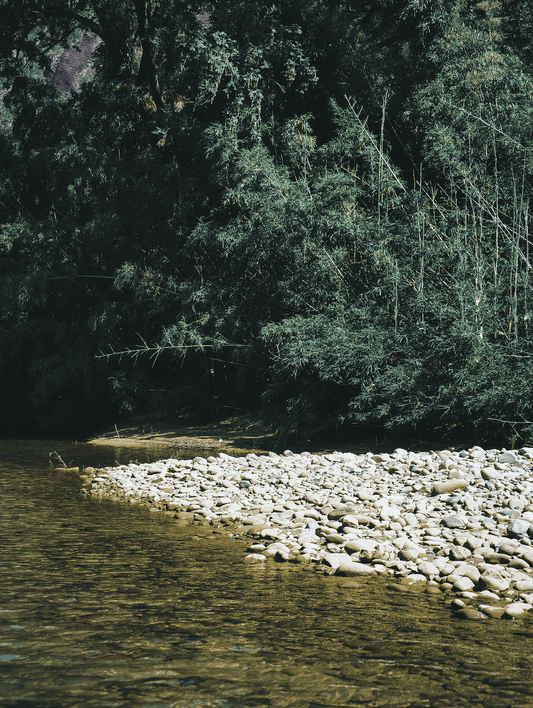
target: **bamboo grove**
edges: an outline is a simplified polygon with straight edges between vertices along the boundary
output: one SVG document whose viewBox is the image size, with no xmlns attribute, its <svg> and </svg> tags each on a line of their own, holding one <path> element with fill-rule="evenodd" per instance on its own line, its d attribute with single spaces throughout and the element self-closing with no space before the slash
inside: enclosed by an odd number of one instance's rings
<svg viewBox="0 0 533 708">
<path fill-rule="evenodd" d="M 143 0 L 1 0 L 0 11 L 0 415 L 3 430 L 90 431 L 125 415 L 155 411 L 194 412 L 206 419 L 233 410 L 257 410 L 281 437 L 349 427 L 421 432 L 458 426 L 482 434 L 498 428 L 513 442 L 527 440 L 533 431 L 533 244 L 530 240 L 533 176 L 533 10 L 528 0 L 312 0 L 195 2 Z"/>
</svg>

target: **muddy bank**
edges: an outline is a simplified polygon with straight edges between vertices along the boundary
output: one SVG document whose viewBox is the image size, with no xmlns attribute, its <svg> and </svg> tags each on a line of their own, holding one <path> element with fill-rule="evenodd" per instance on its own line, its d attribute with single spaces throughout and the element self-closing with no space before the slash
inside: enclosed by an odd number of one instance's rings
<svg viewBox="0 0 533 708">
<path fill-rule="evenodd" d="M 252 452 L 261 453 L 274 449 L 278 443 L 278 437 L 267 430 L 255 415 L 238 415 L 222 418 L 213 423 L 197 424 L 189 418 L 152 415 L 131 418 L 127 423 L 109 428 L 89 441 L 94 444 L 116 446 L 169 446 L 178 449 L 193 449 L 212 450 L 214 455 L 221 451 L 229 451 L 236 455 L 244 455 Z"/>
</svg>

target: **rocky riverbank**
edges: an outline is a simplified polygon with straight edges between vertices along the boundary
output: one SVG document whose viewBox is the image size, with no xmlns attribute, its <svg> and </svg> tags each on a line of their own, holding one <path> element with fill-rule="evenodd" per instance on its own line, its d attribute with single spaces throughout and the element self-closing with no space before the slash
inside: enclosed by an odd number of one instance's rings
<svg viewBox="0 0 533 708">
<path fill-rule="evenodd" d="M 474 448 L 468 450 L 416 453 L 398 448 L 391 454 L 334 453 L 319 455 L 303 452 L 236 457 L 225 454 L 188 460 L 168 459 L 148 464 L 132 464 L 100 469 L 86 468 L 81 472 L 85 494 L 147 505 L 151 510 L 170 514 L 181 524 L 195 523 L 230 527 L 233 532 L 250 538 L 245 563 L 291 562 L 305 564 L 321 572 L 345 576 L 378 575 L 398 583 L 398 588 L 421 583 L 428 592 L 449 593 L 455 614 L 466 619 L 519 618 L 533 608 L 533 447 L 514 451 Z"/>
</svg>

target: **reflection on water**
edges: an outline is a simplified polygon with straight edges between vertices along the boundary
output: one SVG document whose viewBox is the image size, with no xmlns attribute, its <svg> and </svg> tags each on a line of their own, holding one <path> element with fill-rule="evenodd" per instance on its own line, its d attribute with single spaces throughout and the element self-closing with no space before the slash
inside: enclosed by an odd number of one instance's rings
<svg viewBox="0 0 533 708">
<path fill-rule="evenodd" d="M 443 598 L 387 586 L 380 578 L 348 579 L 318 575 L 288 564 L 260 567 L 244 565 L 242 542 L 213 532 L 209 527 L 179 527 L 170 517 L 133 507 L 81 497 L 76 477 L 52 471 L 47 465 L 48 452 L 60 443 L 0 443 L 0 706 L 117 706 L 249 708 L 306 708 L 327 706 L 460 707 L 506 708 L 533 705 L 533 626 L 531 619 L 479 623 L 453 620 Z M 60 454 L 76 464 L 114 464 L 118 451 L 61 444 Z M 135 448 L 131 458 L 143 461 L 155 453 Z"/>
</svg>

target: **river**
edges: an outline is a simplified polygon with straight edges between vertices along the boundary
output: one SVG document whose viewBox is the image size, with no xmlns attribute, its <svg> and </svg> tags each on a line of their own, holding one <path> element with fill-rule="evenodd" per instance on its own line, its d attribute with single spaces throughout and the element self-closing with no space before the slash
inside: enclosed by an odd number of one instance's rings
<svg viewBox="0 0 533 708">
<path fill-rule="evenodd" d="M 178 526 L 173 518 L 135 506 L 83 497 L 76 475 L 52 470 L 47 457 L 54 450 L 69 464 L 97 466 L 149 461 L 172 454 L 163 448 L 110 448 L 56 441 L 0 441 L 0 706 L 47 708 L 78 706 L 176 708 L 323 708 L 327 707 L 456 708 L 513 708 L 533 705 L 533 620 L 472 622 L 454 619 L 444 596 L 387 584 L 382 578 L 346 579 L 309 572 L 298 565 L 268 563 L 266 567 L 242 563 L 244 541 L 213 532 L 212 527 Z M 202 450 L 182 451 L 182 458 L 202 454 Z"/>
</svg>

